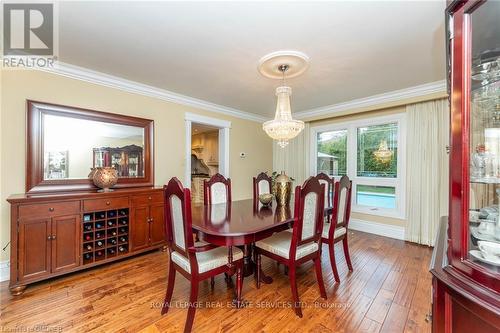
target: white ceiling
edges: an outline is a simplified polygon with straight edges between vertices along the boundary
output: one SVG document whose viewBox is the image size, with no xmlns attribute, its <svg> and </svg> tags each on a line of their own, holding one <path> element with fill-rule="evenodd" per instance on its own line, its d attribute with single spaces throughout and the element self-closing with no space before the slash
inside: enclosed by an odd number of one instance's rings
<svg viewBox="0 0 500 333">
<path fill-rule="evenodd" d="M 273 115 L 275 106 L 274 89 L 279 82 L 261 76 L 257 71 L 258 60 L 265 54 L 282 49 L 298 50 L 307 54 L 311 60 L 309 70 L 300 77 L 288 80 L 293 89 L 292 110 L 299 111 L 329 105 L 445 79 L 444 1 L 376 1 L 362 2 L 339 2 L 59 2 L 59 57 L 61 61 L 236 109 L 268 117 Z"/>
</svg>

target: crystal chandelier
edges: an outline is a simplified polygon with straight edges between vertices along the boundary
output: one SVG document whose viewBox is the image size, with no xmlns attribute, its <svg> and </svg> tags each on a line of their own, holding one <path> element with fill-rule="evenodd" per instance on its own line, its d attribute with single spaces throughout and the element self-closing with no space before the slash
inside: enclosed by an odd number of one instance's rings
<svg viewBox="0 0 500 333">
<path fill-rule="evenodd" d="M 376 159 L 377 160 L 382 163 L 387 163 L 391 161 L 393 153 L 388 147 L 387 141 L 383 139 L 380 143 L 378 150 L 374 151 L 373 153 Z"/>
<path fill-rule="evenodd" d="M 292 91 L 291 87 L 285 85 L 285 73 L 289 67 L 288 65 L 280 65 L 278 68 L 283 75 L 283 85 L 277 88 L 276 89 L 277 103 L 275 117 L 273 120 L 265 122 L 263 126 L 264 131 L 273 139 L 278 141 L 278 145 L 283 148 L 288 145 L 288 141 L 296 137 L 304 128 L 304 122 L 299 120 L 292 119 L 290 103 L 290 96 Z"/>
</svg>

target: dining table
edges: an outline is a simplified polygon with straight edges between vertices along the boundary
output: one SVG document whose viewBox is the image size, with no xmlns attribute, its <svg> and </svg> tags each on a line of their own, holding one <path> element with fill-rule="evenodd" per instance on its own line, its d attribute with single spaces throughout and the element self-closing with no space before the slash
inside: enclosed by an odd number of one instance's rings
<svg viewBox="0 0 500 333">
<path fill-rule="evenodd" d="M 294 217 L 294 199 L 293 194 L 289 204 L 280 206 L 274 200 L 271 205 L 266 206 L 252 199 L 234 201 L 209 205 L 198 203 L 192 204 L 192 228 L 201 240 L 215 245 L 228 247 L 228 265 L 232 265 L 232 246 L 244 247 L 244 268 L 243 273 L 245 277 L 255 274 L 256 264 L 252 257 L 252 247 L 255 242 L 267 238 L 273 234 L 293 227 Z M 263 283 L 272 283 L 272 278 L 266 275 L 261 271 L 260 278 Z M 325 214 L 331 213 L 332 207 L 325 207 Z"/>
</svg>

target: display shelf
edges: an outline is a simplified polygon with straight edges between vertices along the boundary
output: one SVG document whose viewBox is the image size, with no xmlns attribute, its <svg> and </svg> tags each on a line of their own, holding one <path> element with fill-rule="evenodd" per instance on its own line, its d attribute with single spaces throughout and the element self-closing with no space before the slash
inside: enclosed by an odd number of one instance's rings
<svg viewBox="0 0 500 333">
<path fill-rule="evenodd" d="M 482 184 L 500 184 L 500 177 L 485 177 L 481 178 L 475 177 L 470 177 L 470 181 L 471 183 Z"/>
</svg>

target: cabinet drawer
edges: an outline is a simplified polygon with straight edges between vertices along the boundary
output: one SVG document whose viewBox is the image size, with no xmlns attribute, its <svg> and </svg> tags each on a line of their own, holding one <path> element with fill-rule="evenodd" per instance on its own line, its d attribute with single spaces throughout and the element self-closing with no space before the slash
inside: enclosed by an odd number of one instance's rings
<svg viewBox="0 0 500 333">
<path fill-rule="evenodd" d="M 128 197 L 113 197 L 115 198 L 100 199 L 84 200 L 83 208 L 85 212 L 92 211 L 107 210 L 112 209 L 125 208 L 129 206 L 129 202 Z"/>
<path fill-rule="evenodd" d="M 136 195 L 132 196 L 132 202 L 133 206 L 148 205 L 154 203 L 163 203 L 163 192 L 155 192 L 155 193 Z"/>
<path fill-rule="evenodd" d="M 20 219 L 37 217 L 38 218 L 67 215 L 72 215 L 80 213 L 80 201 L 67 201 L 69 202 L 45 203 L 41 204 L 23 205 L 19 205 L 19 217 Z"/>
</svg>

